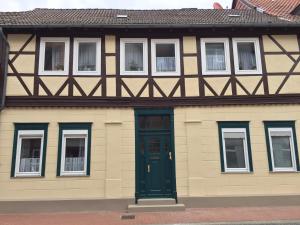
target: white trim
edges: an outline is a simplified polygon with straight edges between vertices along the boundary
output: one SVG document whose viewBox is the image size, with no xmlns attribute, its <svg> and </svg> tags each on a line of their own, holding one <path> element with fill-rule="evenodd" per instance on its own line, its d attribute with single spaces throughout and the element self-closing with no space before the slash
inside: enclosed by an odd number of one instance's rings
<svg viewBox="0 0 300 225">
<path fill-rule="evenodd" d="M 249 160 L 248 153 L 249 150 L 248 147 L 247 132 L 245 128 L 222 128 L 222 142 L 223 150 L 222 148 L 223 154 L 224 166 L 225 172 L 238 172 L 236 173 L 243 172 L 250 172 Z M 227 165 L 226 150 L 224 134 L 226 133 L 243 133 L 244 137 L 243 140 L 244 148 L 244 152 L 245 168 L 228 168 Z"/>
<path fill-rule="evenodd" d="M 73 74 L 76 75 L 101 75 L 101 38 L 74 38 L 74 42 L 73 61 Z M 79 46 L 80 43 L 96 43 L 96 70 L 94 71 L 80 71 L 78 70 Z"/>
<path fill-rule="evenodd" d="M 152 39 L 151 42 L 151 57 L 152 71 L 152 75 L 160 76 L 169 75 L 180 75 L 180 52 L 179 39 Z M 174 44 L 175 46 L 175 64 L 176 62 L 175 69 L 176 67 L 175 72 L 157 72 L 156 69 L 156 44 Z"/>
<path fill-rule="evenodd" d="M 68 75 L 69 71 L 69 55 L 70 43 L 70 39 L 66 37 L 42 37 L 40 40 L 39 62 L 39 75 Z M 63 42 L 65 43 L 64 62 L 64 70 L 62 71 L 46 71 L 44 70 L 45 52 L 45 46 L 46 42 Z"/>
<path fill-rule="evenodd" d="M 88 130 L 63 130 L 62 134 L 61 153 L 61 168 L 60 175 L 63 176 L 85 176 L 87 171 L 87 162 L 88 142 Z M 66 142 L 66 138 L 84 138 L 85 140 L 85 149 L 84 158 L 85 156 L 84 165 L 84 170 L 82 171 L 64 171 L 65 165 L 65 158 Z"/>
<path fill-rule="evenodd" d="M 233 43 L 233 53 L 234 57 L 235 73 L 238 74 L 262 74 L 262 73 L 261 54 L 259 44 L 259 39 L 257 38 L 234 38 L 232 39 Z M 238 54 L 237 43 L 242 43 L 240 42 L 249 43 L 254 43 L 255 55 L 256 61 L 256 65 L 257 69 L 255 70 L 240 70 L 239 67 L 239 61 Z"/>
<path fill-rule="evenodd" d="M 230 57 L 229 43 L 229 39 L 227 38 L 201 38 L 201 49 L 202 67 L 202 71 L 203 75 L 227 75 L 231 74 Z M 223 43 L 224 45 L 225 63 L 226 70 L 216 70 L 215 71 L 207 70 L 206 59 L 206 43 Z"/>
<path fill-rule="evenodd" d="M 41 174 L 43 158 L 44 136 L 44 130 L 20 130 L 18 131 L 16 155 L 15 164 L 15 177 L 27 177 L 25 176 L 33 177 L 37 177 L 41 176 Z M 22 140 L 24 139 L 28 139 L 31 138 L 39 138 L 41 139 L 40 158 L 39 171 L 37 172 L 21 172 L 19 171 L 21 152 L 21 148 Z"/>
<path fill-rule="evenodd" d="M 147 75 L 148 73 L 148 43 L 147 38 L 120 38 L 120 71 L 121 75 Z M 143 44 L 143 71 L 126 71 L 125 68 L 125 44 L 128 43 L 139 43 Z"/>
<path fill-rule="evenodd" d="M 272 168 L 274 172 L 290 172 L 297 171 L 296 159 L 295 154 L 295 147 L 293 135 L 293 130 L 294 129 L 286 127 L 288 128 L 268 128 L 269 143 L 270 147 L 272 164 Z M 273 149 L 271 132 L 290 132 L 289 138 L 290 142 L 291 149 L 290 150 L 292 163 L 292 167 L 275 167 Z"/>
</svg>

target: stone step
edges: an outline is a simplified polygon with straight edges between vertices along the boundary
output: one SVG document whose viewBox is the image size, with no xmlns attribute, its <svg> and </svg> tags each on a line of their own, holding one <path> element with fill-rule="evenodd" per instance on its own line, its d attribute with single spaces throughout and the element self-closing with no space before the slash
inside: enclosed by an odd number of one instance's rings
<svg viewBox="0 0 300 225">
<path fill-rule="evenodd" d="M 176 204 L 176 203 L 175 199 L 169 198 L 157 198 L 153 199 L 138 199 L 138 205 L 169 205 Z"/>
<path fill-rule="evenodd" d="M 128 205 L 128 211 L 129 213 L 140 212 L 160 212 L 165 211 L 163 212 L 180 211 L 184 211 L 185 209 L 185 205 L 183 204 L 172 204 L 170 205 Z"/>
</svg>

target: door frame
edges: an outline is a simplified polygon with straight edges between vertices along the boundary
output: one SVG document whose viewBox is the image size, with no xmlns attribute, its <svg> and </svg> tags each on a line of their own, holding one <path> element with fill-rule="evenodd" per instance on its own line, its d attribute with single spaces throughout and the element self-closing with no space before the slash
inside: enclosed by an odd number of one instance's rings
<svg viewBox="0 0 300 225">
<path fill-rule="evenodd" d="M 175 153 L 174 132 L 174 113 L 173 108 L 161 108 L 157 109 L 149 108 L 135 108 L 135 162 L 135 198 L 136 204 L 138 199 L 145 198 L 153 198 L 155 197 L 147 196 L 141 196 L 139 190 L 140 192 L 139 181 L 140 173 L 139 168 L 140 170 L 139 158 L 140 160 L 138 147 L 139 145 L 139 132 L 138 117 L 141 116 L 150 115 L 148 116 L 155 115 L 169 115 L 170 117 L 170 142 L 172 158 L 173 158 L 171 165 L 172 165 L 171 171 L 172 171 L 171 179 L 172 181 L 172 190 L 171 197 L 175 199 L 177 203 L 177 199 L 176 181 L 175 158 Z"/>
</svg>

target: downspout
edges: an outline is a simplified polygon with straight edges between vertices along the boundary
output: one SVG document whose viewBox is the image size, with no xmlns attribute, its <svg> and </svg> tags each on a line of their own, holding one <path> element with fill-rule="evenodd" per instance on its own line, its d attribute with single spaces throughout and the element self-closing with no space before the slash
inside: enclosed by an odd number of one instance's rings
<svg viewBox="0 0 300 225">
<path fill-rule="evenodd" d="M 3 77 L 3 88 L 4 89 L 0 90 L 2 93 L 2 99 L 0 99 L 0 113 L 4 107 L 5 103 L 6 87 L 7 78 L 8 64 L 9 45 L 9 44 L 4 33 L 3 34 L 3 30 L 0 26 L 0 37 L 6 46 L 5 47 L 4 66 L 3 70 L 3 74 L 0 74 L 0 76 L 4 76 Z M 0 58 L 2 57 L 1 55 Z M 1 77 L 0 78 L 1 80 Z"/>
</svg>

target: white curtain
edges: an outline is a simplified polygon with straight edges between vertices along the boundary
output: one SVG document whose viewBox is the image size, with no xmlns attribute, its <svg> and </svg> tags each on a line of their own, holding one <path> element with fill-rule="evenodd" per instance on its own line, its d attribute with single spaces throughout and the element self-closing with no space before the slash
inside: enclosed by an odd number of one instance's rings
<svg viewBox="0 0 300 225">
<path fill-rule="evenodd" d="M 156 66 L 157 72 L 174 72 L 176 69 L 175 61 L 175 57 L 157 57 L 156 60 Z"/>
<path fill-rule="evenodd" d="M 239 69 L 242 70 L 254 70 L 258 67 L 256 67 L 256 62 L 254 44 L 252 43 L 239 43 L 238 46 L 239 65 Z"/>
<path fill-rule="evenodd" d="M 95 71 L 96 69 L 96 44 L 94 43 L 80 43 L 79 46 L 78 66 L 78 70 L 81 71 Z"/>
<path fill-rule="evenodd" d="M 143 69 L 143 44 L 139 43 L 126 43 L 125 46 L 125 70 L 128 71 L 142 71 Z"/>
<path fill-rule="evenodd" d="M 84 169 L 84 157 L 66 157 L 65 162 L 65 171 L 83 171 Z"/>
<path fill-rule="evenodd" d="M 227 167 L 230 168 L 245 168 L 245 164 L 244 145 L 244 139 L 240 138 L 225 138 L 226 154 Z"/>
<path fill-rule="evenodd" d="M 206 60 L 207 70 L 216 71 L 225 70 L 226 68 L 225 61 L 225 57 L 224 44 L 222 43 L 207 43 L 206 46 Z"/>
<path fill-rule="evenodd" d="M 19 172 L 37 172 L 39 171 L 40 159 L 38 158 L 22 158 L 20 161 Z"/>
</svg>

